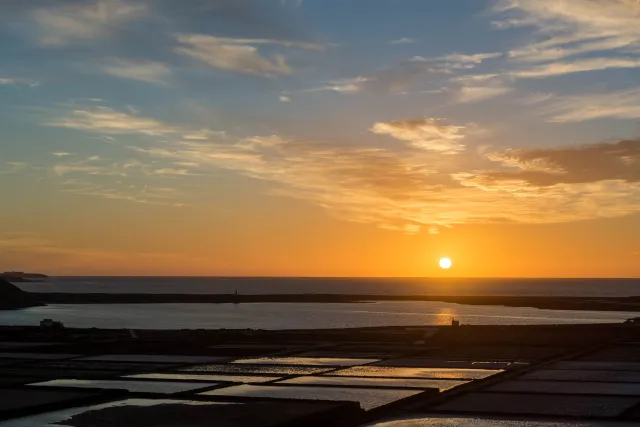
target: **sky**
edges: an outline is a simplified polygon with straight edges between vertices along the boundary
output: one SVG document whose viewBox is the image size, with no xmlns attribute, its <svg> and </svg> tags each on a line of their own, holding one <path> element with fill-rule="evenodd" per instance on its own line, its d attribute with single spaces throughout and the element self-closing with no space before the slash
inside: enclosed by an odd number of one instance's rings
<svg viewBox="0 0 640 427">
<path fill-rule="evenodd" d="M 640 277 L 640 0 L 72 0 L 3 0 L 0 9 L 0 270 L 36 271 L 56 275 L 400 276 L 502 277 Z M 453 259 L 449 271 L 437 267 L 441 256 Z"/>
</svg>

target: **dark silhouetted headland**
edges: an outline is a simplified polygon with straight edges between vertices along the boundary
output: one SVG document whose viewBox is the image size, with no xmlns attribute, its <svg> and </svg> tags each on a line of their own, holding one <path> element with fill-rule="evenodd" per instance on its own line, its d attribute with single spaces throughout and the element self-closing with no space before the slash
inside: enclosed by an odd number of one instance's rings
<svg viewBox="0 0 640 427">
<path fill-rule="evenodd" d="M 15 309 L 25 308 L 43 305 L 34 294 L 23 291 L 11 283 L 1 278 L 0 279 L 0 310 Z"/>
</svg>

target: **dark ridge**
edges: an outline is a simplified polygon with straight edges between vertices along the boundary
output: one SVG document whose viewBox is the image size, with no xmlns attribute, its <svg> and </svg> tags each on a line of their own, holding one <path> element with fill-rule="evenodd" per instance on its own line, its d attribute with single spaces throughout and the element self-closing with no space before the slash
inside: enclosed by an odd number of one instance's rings
<svg viewBox="0 0 640 427">
<path fill-rule="evenodd" d="M 1 278 L 0 279 L 0 310 L 18 309 L 44 305 L 36 299 L 38 298 L 30 293 L 23 291 L 11 283 Z"/>
</svg>

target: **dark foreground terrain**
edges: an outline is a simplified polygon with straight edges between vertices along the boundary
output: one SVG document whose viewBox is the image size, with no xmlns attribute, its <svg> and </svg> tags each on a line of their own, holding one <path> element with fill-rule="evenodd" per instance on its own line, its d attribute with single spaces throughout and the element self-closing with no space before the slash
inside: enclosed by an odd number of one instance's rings
<svg viewBox="0 0 640 427">
<path fill-rule="evenodd" d="M 119 426 L 153 427 L 185 426 L 194 427 L 372 426 L 399 427 L 468 425 L 475 426 L 520 427 L 597 426 L 611 420 L 621 427 L 640 421 L 640 328 L 629 324 L 522 326 L 399 327 L 307 331 L 215 330 L 111 330 L 22 327 L 0 327 L 0 427 L 96 427 Z"/>
</svg>

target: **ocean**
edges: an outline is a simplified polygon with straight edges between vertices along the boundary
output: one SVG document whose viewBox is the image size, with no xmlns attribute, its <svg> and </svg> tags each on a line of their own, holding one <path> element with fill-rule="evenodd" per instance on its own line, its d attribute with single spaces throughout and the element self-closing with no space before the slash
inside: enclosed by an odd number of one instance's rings
<svg viewBox="0 0 640 427">
<path fill-rule="evenodd" d="M 446 325 L 455 317 L 465 324 L 504 325 L 589 323 L 621 322 L 639 314 L 631 312 L 604 312 L 549 310 L 522 307 L 478 306 L 431 301 L 382 301 L 378 302 L 337 304 L 309 303 L 185 304 L 153 304 L 81 305 L 57 304 L 14 311 L 0 311 L 0 325 L 36 325 L 44 318 L 52 318 L 70 327 L 124 328 L 140 329 L 246 329 L 315 329 L 357 327 Z M 640 280 L 636 279 L 369 279 L 341 278 L 233 278 L 199 277 L 56 277 L 40 283 L 18 283 L 23 290 L 38 292 L 155 293 L 228 294 L 237 291 L 241 294 L 299 294 L 303 293 L 396 295 L 448 295 L 471 296 L 477 295 L 516 296 L 623 296 L 640 295 Z"/>
<path fill-rule="evenodd" d="M 241 294 L 360 294 L 383 295 L 436 295 L 459 296 L 561 296 L 618 297 L 640 295 L 640 279 L 529 279 L 499 278 L 458 279 L 454 278 L 267 278 L 253 277 L 249 278 L 209 277 L 53 277 L 42 283 L 24 283 L 18 284 L 22 289 L 35 292 L 104 293 L 154 293 L 229 294 L 237 291 Z"/>
<path fill-rule="evenodd" d="M 77 305 L 57 304 L 14 311 L 0 311 L 0 325 L 37 325 L 44 317 L 62 321 L 67 327 L 82 327 L 148 329 L 216 329 L 220 328 L 235 329 L 315 329 L 360 327 L 448 325 L 454 317 L 464 324 L 493 325 L 602 323 L 621 322 L 639 313 L 548 310 L 520 307 L 478 306 L 426 301 L 383 301 L 381 302 L 333 304 L 329 303 L 267 303 L 227 304 L 159 304 Z"/>
</svg>

